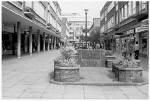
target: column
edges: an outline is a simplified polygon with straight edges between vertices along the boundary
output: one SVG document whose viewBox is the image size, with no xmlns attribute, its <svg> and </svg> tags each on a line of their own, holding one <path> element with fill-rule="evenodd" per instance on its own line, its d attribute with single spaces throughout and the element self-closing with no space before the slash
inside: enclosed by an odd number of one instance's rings
<svg viewBox="0 0 150 101">
<path fill-rule="evenodd" d="M 15 55 L 15 39 L 16 29 L 16 25 L 14 25 L 14 33 L 12 35 L 12 54 Z"/>
<path fill-rule="evenodd" d="M 43 51 L 45 51 L 45 31 L 43 34 Z"/>
<path fill-rule="evenodd" d="M 53 36 L 51 36 L 51 51 L 53 48 Z"/>
<path fill-rule="evenodd" d="M 38 52 L 40 52 L 40 30 L 37 30 L 38 38 Z"/>
<path fill-rule="evenodd" d="M 50 35 L 48 35 L 48 44 L 47 48 L 49 52 L 49 50 L 50 46 L 49 48 L 50 42 Z"/>
<path fill-rule="evenodd" d="M 53 49 L 55 49 L 55 37 L 53 37 Z"/>
<path fill-rule="evenodd" d="M 32 55 L 32 27 L 30 25 L 29 30 L 29 54 Z"/>
<path fill-rule="evenodd" d="M 17 57 L 20 58 L 21 58 L 21 23 L 19 22 L 17 22 Z"/>
<path fill-rule="evenodd" d="M 54 37 L 54 49 L 56 49 L 56 37 Z"/>
<path fill-rule="evenodd" d="M 58 44 L 57 41 L 57 36 L 56 39 L 56 49 L 58 49 L 57 44 Z"/>
<path fill-rule="evenodd" d="M 27 39 L 26 30 L 24 33 L 24 51 L 26 54 L 27 46 Z"/>
</svg>

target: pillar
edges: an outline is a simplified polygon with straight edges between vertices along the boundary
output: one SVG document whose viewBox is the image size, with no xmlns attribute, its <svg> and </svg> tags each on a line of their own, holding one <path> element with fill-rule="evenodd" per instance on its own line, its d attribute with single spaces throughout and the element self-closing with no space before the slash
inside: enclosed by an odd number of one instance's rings
<svg viewBox="0 0 150 101">
<path fill-rule="evenodd" d="M 21 58 L 21 23 L 19 22 L 17 22 L 17 57 L 20 58 Z"/>
<path fill-rule="evenodd" d="M 24 41 L 24 50 L 25 54 L 27 51 L 27 39 L 26 30 L 24 33 L 25 36 L 23 37 L 25 38 Z"/>
<path fill-rule="evenodd" d="M 51 51 L 53 48 L 53 36 L 51 36 Z"/>
<path fill-rule="evenodd" d="M 56 37 L 54 37 L 54 49 L 56 49 Z"/>
<path fill-rule="evenodd" d="M 53 49 L 55 49 L 55 37 L 53 37 Z"/>
<path fill-rule="evenodd" d="M 43 34 L 43 51 L 45 51 L 45 31 Z"/>
<path fill-rule="evenodd" d="M 38 50 L 36 51 L 40 52 L 40 30 L 37 30 L 38 38 Z"/>
<path fill-rule="evenodd" d="M 49 50 L 50 46 L 49 48 L 50 42 L 49 38 L 50 40 L 50 35 L 48 35 L 48 44 L 47 48 L 49 52 Z"/>
<path fill-rule="evenodd" d="M 15 55 L 15 39 L 16 29 L 16 25 L 14 25 L 14 32 L 12 36 L 12 54 Z"/>
<path fill-rule="evenodd" d="M 30 25 L 29 30 L 29 54 L 32 55 L 32 27 Z"/>
</svg>

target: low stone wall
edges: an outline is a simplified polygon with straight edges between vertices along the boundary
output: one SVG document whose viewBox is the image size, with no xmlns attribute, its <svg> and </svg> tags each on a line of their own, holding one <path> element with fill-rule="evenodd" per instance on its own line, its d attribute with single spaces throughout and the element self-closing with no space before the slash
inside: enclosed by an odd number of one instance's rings
<svg viewBox="0 0 150 101">
<path fill-rule="evenodd" d="M 79 63 L 81 67 L 101 67 L 105 65 L 104 57 L 105 55 L 105 51 L 102 49 L 93 49 L 95 50 L 91 49 L 79 49 L 78 52 L 78 63 Z"/>
<path fill-rule="evenodd" d="M 55 81 L 64 82 L 72 82 L 80 80 L 79 79 L 79 66 L 77 67 L 63 67 L 59 65 L 55 64 L 54 71 L 54 79 Z"/>
</svg>

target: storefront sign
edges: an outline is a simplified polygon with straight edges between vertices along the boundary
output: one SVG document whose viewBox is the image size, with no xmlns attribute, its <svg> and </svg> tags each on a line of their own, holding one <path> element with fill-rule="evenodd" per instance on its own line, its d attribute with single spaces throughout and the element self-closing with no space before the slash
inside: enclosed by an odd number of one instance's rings
<svg viewBox="0 0 150 101">
<path fill-rule="evenodd" d="M 148 31 L 148 25 L 143 25 L 139 27 L 138 27 L 135 29 L 136 33 L 139 32 Z"/>
<path fill-rule="evenodd" d="M 130 30 L 129 29 L 126 33 L 127 35 L 130 34 L 134 33 L 134 29 Z"/>
</svg>

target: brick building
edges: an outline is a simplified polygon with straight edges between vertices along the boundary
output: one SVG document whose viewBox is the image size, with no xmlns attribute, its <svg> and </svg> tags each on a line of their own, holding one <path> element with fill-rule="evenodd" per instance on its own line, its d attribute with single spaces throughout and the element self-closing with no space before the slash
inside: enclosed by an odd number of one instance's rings
<svg viewBox="0 0 150 101">
<path fill-rule="evenodd" d="M 149 2 L 147 1 L 108 1 L 104 6 L 100 12 L 101 21 L 100 22 L 100 33 L 103 33 L 103 40 L 105 44 L 105 48 L 109 50 L 115 50 L 120 52 L 122 49 L 123 43 L 125 43 L 132 39 L 140 45 L 140 53 L 147 56 L 148 54 L 148 34 L 149 36 L 148 27 L 148 14 L 149 8 L 148 10 Z"/>
</svg>

